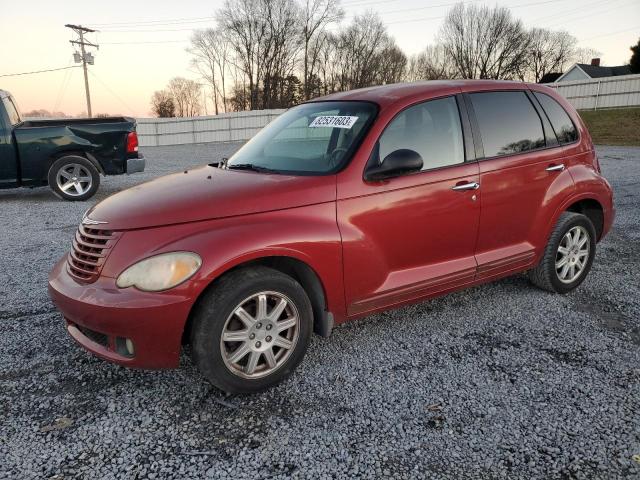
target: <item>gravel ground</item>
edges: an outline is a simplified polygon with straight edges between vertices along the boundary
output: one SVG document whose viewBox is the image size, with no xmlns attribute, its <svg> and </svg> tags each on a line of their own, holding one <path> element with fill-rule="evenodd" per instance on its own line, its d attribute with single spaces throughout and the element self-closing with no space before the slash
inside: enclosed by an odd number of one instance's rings
<svg viewBox="0 0 640 480">
<path fill-rule="evenodd" d="M 314 337 L 304 363 L 287 382 L 264 393 L 251 396 L 225 396 L 204 381 L 185 354 L 179 370 L 155 372 L 128 370 L 99 360 L 80 350 L 67 335 L 46 293 L 46 276 L 53 263 L 66 252 L 83 211 L 100 198 L 153 177 L 210 161 L 233 151 L 237 144 L 146 148 L 147 172 L 129 177 L 107 177 L 93 201 L 74 204 L 59 201 L 46 189 L 1 191 L 0 261 L 0 478 L 346 478 L 350 477 L 443 478 L 640 478 L 640 148 L 599 147 L 602 167 L 616 190 L 617 218 L 613 231 L 600 245 L 591 275 L 577 291 L 565 296 L 552 295 L 531 287 L 522 275 L 338 327 L 329 340 Z"/>
</svg>

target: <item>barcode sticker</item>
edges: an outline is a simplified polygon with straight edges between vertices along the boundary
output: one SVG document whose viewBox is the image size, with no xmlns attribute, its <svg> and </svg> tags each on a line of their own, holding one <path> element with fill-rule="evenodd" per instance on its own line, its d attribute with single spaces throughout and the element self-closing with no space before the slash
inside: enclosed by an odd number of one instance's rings
<svg viewBox="0 0 640 480">
<path fill-rule="evenodd" d="M 309 125 L 310 128 L 320 128 L 324 127 L 335 128 L 351 129 L 358 119 L 360 117 L 354 116 L 317 116 Z"/>
</svg>

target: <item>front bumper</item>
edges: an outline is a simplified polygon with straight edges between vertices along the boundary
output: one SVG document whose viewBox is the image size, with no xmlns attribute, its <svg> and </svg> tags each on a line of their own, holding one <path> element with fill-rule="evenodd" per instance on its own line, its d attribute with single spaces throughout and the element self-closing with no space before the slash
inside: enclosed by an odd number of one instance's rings
<svg viewBox="0 0 640 480">
<path fill-rule="evenodd" d="M 145 168 L 146 164 L 146 159 L 140 153 L 138 158 L 131 158 L 127 159 L 126 172 L 128 174 L 143 172 Z"/>
<path fill-rule="evenodd" d="M 126 366 L 151 369 L 174 368 L 179 365 L 179 356 L 183 330 L 192 305 L 192 299 L 166 292 L 160 293 L 151 293 L 141 292 L 133 288 L 119 289 L 115 286 L 115 280 L 107 277 L 100 277 L 96 282 L 89 284 L 80 284 L 67 273 L 66 254 L 55 266 L 49 276 L 49 294 L 53 302 L 64 316 L 69 334 L 85 349 L 106 360 Z M 129 339 L 133 342 L 135 353 L 131 356 L 121 354 L 116 344 L 119 339 Z"/>
</svg>

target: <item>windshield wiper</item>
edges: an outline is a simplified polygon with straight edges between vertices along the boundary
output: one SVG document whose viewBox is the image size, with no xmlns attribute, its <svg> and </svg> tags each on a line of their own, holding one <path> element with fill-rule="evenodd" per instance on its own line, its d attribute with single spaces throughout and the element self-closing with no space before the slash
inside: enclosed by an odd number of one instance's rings
<svg viewBox="0 0 640 480">
<path fill-rule="evenodd" d="M 246 163 L 244 164 L 230 164 L 232 165 L 227 164 L 226 168 L 232 170 L 230 169 L 245 170 L 249 170 L 259 172 L 274 172 L 274 170 L 261 166 L 253 164 Z"/>
</svg>

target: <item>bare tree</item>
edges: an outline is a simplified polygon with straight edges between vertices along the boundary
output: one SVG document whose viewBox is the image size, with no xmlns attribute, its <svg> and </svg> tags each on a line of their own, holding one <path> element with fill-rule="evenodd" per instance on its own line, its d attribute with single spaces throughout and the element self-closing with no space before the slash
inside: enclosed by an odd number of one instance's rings
<svg viewBox="0 0 640 480">
<path fill-rule="evenodd" d="M 249 103 L 248 108 L 252 109 L 257 108 L 257 73 L 260 63 L 260 53 L 259 49 L 266 30 L 264 19 L 261 15 L 258 3 L 251 0 L 226 0 L 224 6 L 218 13 L 218 23 L 229 39 L 229 43 L 235 54 L 235 61 L 234 66 L 244 75 L 242 82 L 247 81 L 249 92 Z"/>
<path fill-rule="evenodd" d="M 576 63 L 580 63 L 589 64 L 591 60 L 596 58 L 600 58 L 602 54 L 601 52 L 595 49 L 588 47 L 582 47 L 584 48 L 579 48 L 575 50 L 572 61 Z"/>
<path fill-rule="evenodd" d="M 151 101 L 153 115 L 154 114 L 158 117 L 175 117 L 175 106 L 173 98 L 171 93 L 167 90 L 161 90 L 153 93 Z"/>
<path fill-rule="evenodd" d="M 538 82 L 545 74 L 555 72 L 562 72 L 567 65 L 572 59 L 575 53 L 575 47 L 577 40 L 565 31 L 552 31 L 545 29 L 533 28 L 529 33 L 530 37 L 529 48 L 526 55 L 526 62 L 523 66 L 520 76 L 521 80 L 527 80 Z"/>
<path fill-rule="evenodd" d="M 328 26 L 341 20 L 344 16 L 344 12 L 339 5 L 339 0 L 304 0 L 302 11 L 302 39 L 304 47 L 303 66 L 304 99 L 308 100 L 317 87 L 315 79 L 321 49 L 327 38 L 325 33 Z"/>
<path fill-rule="evenodd" d="M 280 83 L 293 74 L 300 45 L 299 38 L 300 11 L 294 0 L 227 0 L 218 14 L 218 22 L 229 40 L 229 44 L 235 56 L 233 64 L 238 71 L 242 73 L 243 81 L 248 83 L 249 109 L 268 108 L 275 102 L 281 87 Z M 238 88 L 233 95 L 237 97 Z"/>
<path fill-rule="evenodd" d="M 261 92 L 262 101 L 261 108 L 277 108 L 281 106 L 281 97 L 286 89 L 290 89 L 292 84 L 287 79 L 293 78 L 298 54 L 300 50 L 299 31 L 300 11 L 296 3 L 292 0 L 263 0 L 267 23 L 267 34 L 264 38 L 264 42 L 261 49 L 264 55 L 261 69 L 259 71 L 259 83 L 262 87 Z"/>
<path fill-rule="evenodd" d="M 212 92 L 215 114 L 218 114 L 221 106 L 224 111 L 227 111 L 225 78 L 227 74 L 227 69 L 229 44 L 228 40 L 224 34 L 218 30 L 212 29 L 195 31 L 191 38 L 191 46 L 186 50 L 193 55 L 192 64 L 202 77 L 209 85 Z"/>
<path fill-rule="evenodd" d="M 391 40 L 387 34 L 385 26 L 377 15 L 372 12 L 367 14 L 355 17 L 350 25 L 338 34 L 335 39 L 336 43 L 334 63 L 338 66 L 339 75 L 337 89 L 344 90 L 366 87 L 376 84 L 380 80 L 380 74 L 383 49 L 388 48 Z"/>
<path fill-rule="evenodd" d="M 334 63 L 334 59 L 337 53 L 337 48 L 338 42 L 336 36 L 328 32 L 323 32 L 312 41 L 310 50 L 313 55 L 317 57 L 318 70 L 315 89 L 309 84 L 310 96 L 326 95 L 337 90 L 338 80 L 339 79 L 338 66 Z"/>
<path fill-rule="evenodd" d="M 376 77 L 376 83 L 383 84 L 389 84 L 401 82 L 404 79 L 408 62 L 407 56 L 404 53 L 396 44 L 392 38 L 387 36 L 381 49 L 378 55 L 379 59 L 378 65 L 379 71 Z"/>
<path fill-rule="evenodd" d="M 521 21 L 513 19 L 508 8 L 497 6 L 491 9 L 485 6 L 467 5 L 460 3 L 453 7 L 447 15 L 440 32 L 440 38 L 447 54 L 451 56 L 460 77 L 471 79 L 508 79 L 516 77 L 522 68 L 530 42 L 529 36 Z"/>
<path fill-rule="evenodd" d="M 200 98 L 201 86 L 193 80 L 180 77 L 176 77 L 171 79 L 168 85 L 168 90 L 171 95 L 175 105 L 175 112 L 177 117 L 188 117 L 199 116 L 201 109 Z"/>
<path fill-rule="evenodd" d="M 406 81 L 432 80 L 456 78 L 456 70 L 451 58 L 446 52 L 442 45 L 437 44 L 428 46 L 421 52 L 411 57 L 408 62 L 406 77 Z"/>
</svg>

